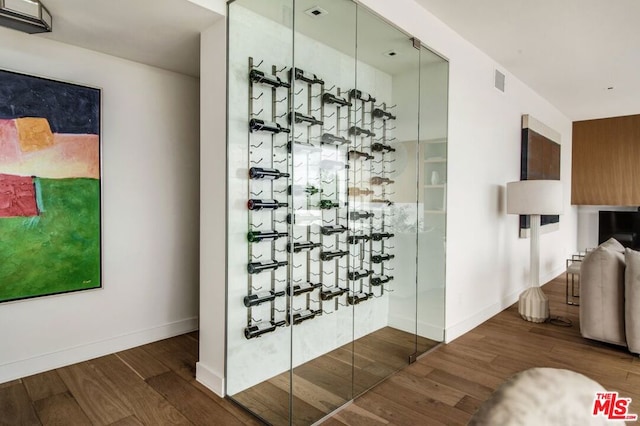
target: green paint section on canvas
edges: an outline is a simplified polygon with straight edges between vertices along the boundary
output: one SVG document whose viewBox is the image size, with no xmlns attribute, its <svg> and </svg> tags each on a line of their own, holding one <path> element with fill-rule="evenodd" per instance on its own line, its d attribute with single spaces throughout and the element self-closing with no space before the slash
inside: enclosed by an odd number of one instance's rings
<svg viewBox="0 0 640 426">
<path fill-rule="evenodd" d="M 57 293 L 100 287 L 100 180 L 79 178 L 67 179 L 46 179 L 36 178 L 36 186 L 39 190 L 38 201 L 41 214 L 36 217 L 0 218 L 0 301 L 4 301 Z"/>
</svg>

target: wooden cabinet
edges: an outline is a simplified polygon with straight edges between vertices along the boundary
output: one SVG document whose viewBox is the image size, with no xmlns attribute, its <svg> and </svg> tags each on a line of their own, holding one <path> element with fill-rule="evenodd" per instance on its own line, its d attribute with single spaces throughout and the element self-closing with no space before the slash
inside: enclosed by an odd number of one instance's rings
<svg viewBox="0 0 640 426">
<path fill-rule="evenodd" d="M 573 122 L 572 164 L 572 181 L 571 202 L 575 205 L 601 205 L 640 206 L 640 115 L 628 116 Z"/>
</svg>

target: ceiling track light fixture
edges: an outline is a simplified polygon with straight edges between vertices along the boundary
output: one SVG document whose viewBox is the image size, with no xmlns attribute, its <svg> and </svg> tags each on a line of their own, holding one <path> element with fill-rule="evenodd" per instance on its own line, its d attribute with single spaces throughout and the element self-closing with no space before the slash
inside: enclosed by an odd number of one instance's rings
<svg viewBox="0 0 640 426">
<path fill-rule="evenodd" d="M 52 16 L 46 8 L 39 0 L 0 0 L 0 25 L 9 28 L 31 34 L 47 32 L 52 32 Z"/>
</svg>

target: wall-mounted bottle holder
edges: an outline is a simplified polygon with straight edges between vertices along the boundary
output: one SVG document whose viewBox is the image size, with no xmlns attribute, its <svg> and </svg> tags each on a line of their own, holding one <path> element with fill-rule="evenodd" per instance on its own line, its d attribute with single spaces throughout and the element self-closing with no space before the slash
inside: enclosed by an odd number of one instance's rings
<svg viewBox="0 0 640 426">
<path fill-rule="evenodd" d="M 247 294 L 242 301 L 247 310 L 247 324 L 243 333 L 248 340 L 274 332 L 280 327 L 300 324 L 334 312 L 341 306 L 358 305 L 383 295 L 393 280 L 388 264 L 394 257 L 385 243 L 394 238 L 390 207 L 393 203 L 389 189 L 395 182 L 390 178 L 392 157 L 396 150 L 391 143 L 389 122 L 397 118 L 384 103 L 377 105 L 375 96 L 357 89 L 326 88 L 324 78 L 308 70 L 271 67 L 271 73 L 254 67 L 253 59 L 249 58 L 248 82 L 249 86 L 247 190 L 248 227 L 247 236 Z M 269 312 L 270 320 L 254 320 L 253 309 L 262 314 Z M 323 303 L 335 302 L 334 310 L 323 311 Z"/>
</svg>

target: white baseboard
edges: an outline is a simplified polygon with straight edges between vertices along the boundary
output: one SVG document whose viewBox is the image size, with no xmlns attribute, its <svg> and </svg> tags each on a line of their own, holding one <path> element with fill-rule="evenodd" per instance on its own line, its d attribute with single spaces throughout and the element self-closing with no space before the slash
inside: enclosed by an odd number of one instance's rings
<svg viewBox="0 0 640 426">
<path fill-rule="evenodd" d="M 566 266 L 563 262 L 563 265 L 542 276 L 540 281 L 544 284 L 543 285 L 554 279 L 562 274 L 566 271 Z"/>
<path fill-rule="evenodd" d="M 155 327 L 126 334 L 54 352 L 44 354 L 25 359 L 15 361 L 0 365 L 0 383 L 2 383 L 40 373 L 91 359 L 171 337 L 193 331 L 198 329 L 198 318 L 194 317 Z"/>
<path fill-rule="evenodd" d="M 473 329 L 518 301 L 519 295 L 525 288 L 505 296 L 502 300 L 487 307 L 454 325 L 447 327 L 445 331 L 445 342 L 449 343 L 459 337 Z M 562 266 L 552 271 L 542 277 L 541 282 L 546 283 L 559 276 L 565 270 Z"/>
<path fill-rule="evenodd" d="M 196 365 L 196 380 L 203 385 L 212 391 L 217 395 L 221 397 L 225 397 L 224 378 L 214 372 L 207 366 L 201 362 L 197 362 Z"/>
<path fill-rule="evenodd" d="M 519 291 L 506 297 L 500 302 L 495 303 L 470 316 L 454 325 L 447 327 L 445 331 L 445 342 L 449 343 L 473 329 L 517 301 L 520 291 Z"/>
</svg>

